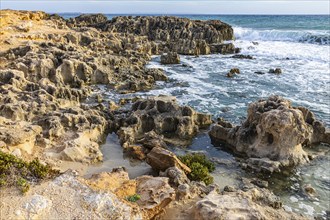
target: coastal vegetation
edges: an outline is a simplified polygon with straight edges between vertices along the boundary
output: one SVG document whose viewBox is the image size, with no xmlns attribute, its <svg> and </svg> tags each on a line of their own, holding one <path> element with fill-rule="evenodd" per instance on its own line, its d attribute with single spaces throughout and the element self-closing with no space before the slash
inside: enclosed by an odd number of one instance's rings
<svg viewBox="0 0 330 220">
<path fill-rule="evenodd" d="M 182 156 L 177 157 L 192 170 L 191 171 L 188 175 L 189 180 L 199 181 L 203 181 L 206 185 L 213 183 L 213 178 L 210 174 L 211 171 L 212 173 L 215 169 L 215 165 L 209 160 L 207 158 L 204 154 L 198 153 L 192 153 L 194 154 L 189 154 Z"/>
<path fill-rule="evenodd" d="M 30 162 L 25 161 L 11 154 L 0 151 L 0 187 L 9 187 L 14 186 L 20 189 L 22 193 L 26 193 L 30 188 L 30 184 L 39 182 L 42 180 L 48 179 L 57 176 L 59 173 L 59 171 L 52 169 L 49 165 L 45 165 L 40 162 L 39 159 L 35 159 Z"/>
</svg>

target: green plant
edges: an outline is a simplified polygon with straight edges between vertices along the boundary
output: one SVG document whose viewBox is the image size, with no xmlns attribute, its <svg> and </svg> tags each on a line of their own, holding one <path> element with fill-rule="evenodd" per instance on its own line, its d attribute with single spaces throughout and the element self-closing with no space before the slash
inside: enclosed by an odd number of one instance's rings
<svg viewBox="0 0 330 220">
<path fill-rule="evenodd" d="M 17 185 L 21 190 L 21 191 L 24 195 L 30 188 L 30 184 L 23 178 L 19 177 L 19 179 L 17 181 Z"/>
<path fill-rule="evenodd" d="M 44 165 L 37 159 L 32 160 L 31 162 L 27 162 L 10 154 L 0 151 L 0 187 L 13 186 L 19 187 L 24 194 L 29 190 L 30 186 L 30 182 L 38 182 L 44 179 L 51 178 L 58 175 L 59 171 L 51 169 L 50 165 Z"/>
<path fill-rule="evenodd" d="M 133 195 L 125 197 L 127 198 L 125 199 L 130 202 L 135 202 L 139 200 L 140 199 L 140 195 L 136 194 Z"/>
<path fill-rule="evenodd" d="M 207 185 L 213 183 L 213 178 L 209 173 L 214 171 L 215 169 L 215 164 L 210 161 L 207 158 L 204 154 L 196 153 L 192 154 L 188 154 L 183 156 L 178 156 L 179 159 L 191 169 L 191 172 L 187 175 L 190 180 L 198 181 L 202 181 Z"/>
</svg>

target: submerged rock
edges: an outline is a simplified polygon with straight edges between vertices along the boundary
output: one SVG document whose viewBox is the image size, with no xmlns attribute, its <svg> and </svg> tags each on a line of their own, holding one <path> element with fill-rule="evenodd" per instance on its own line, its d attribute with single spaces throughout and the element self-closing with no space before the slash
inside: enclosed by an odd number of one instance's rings
<svg viewBox="0 0 330 220">
<path fill-rule="evenodd" d="M 270 68 L 269 73 L 277 74 L 281 74 L 282 72 L 283 71 L 279 68 L 275 68 L 277 69 L 271 69 Z"/>
<path fill-rule="evenodd" d="M 256 59 L 251 56 L 252 55 L 247 55 L 239 54 L 237 55 L 231 56 L 231 58 L 242 59 Z"/>
<path fill-rule="evenodd" d="M 216 145 L 222 144 L 237 153 L 245 154 L 250 158 L 249 164 L 262 168 L 269 171 L 279 171 L 282 166 L 292 166 L 310 161 L 307 154 L 303 149 L 303 145 L 309 145 L 314 143 L 323 142 L 329 143 L 327 138 L 328 133 L 322 123 L 316 120 L 312 112 L 302 107 L 292 107 L 290 101 L 277 96 L 272 96 L 265 100 L 260 100 L 249 105 L 247 120 L 241 125 L 232 128 L 224 125 L 223 123 L 214 125 L 209 133 L 213 143 Z"/>
</svg>

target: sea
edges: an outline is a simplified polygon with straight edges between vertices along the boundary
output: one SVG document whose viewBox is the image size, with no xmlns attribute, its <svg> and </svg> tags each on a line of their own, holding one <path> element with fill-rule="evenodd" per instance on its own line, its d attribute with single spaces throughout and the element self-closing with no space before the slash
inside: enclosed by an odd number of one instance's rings
<svg viewBox="0 0 330 220">
<path fill-rule="evenodd" d="M 233 42 L 235 46 L 241 48 L 241 54 L 251 56 L 255 59 L 235 59 L 228 55 L 217 54 L 198 56 L 181 56 L 181 64 L 175 65 L 160 65 L 160 56 L 154 56 L 147 66 L 151 68 L 163 68 L 170 79 L 166 82 L 158 82 L 154 89 L 133 94 L 119 94 L 104 87 L 100 86 L 100 91 L 110 99 L 115 100 L 137 96 L 171 95 L 175 96 L 180 104 L 191 106 L 201 112 L 212 114 L 214 119 L 221 117 L 235 124 L 239 124 L 246 119 L 248 104 L 254 101 L 274 95 L 279 95 L 290 100 L 294 106 L 303 106 L 309 109 L 329 128 L 330 124 L 330 15 L 173 15 L 180 17 L 184 17 L 196 20 L 220 20 L 233 26 L 235 38 Z M 330 219 L 330 146 L 320 145 L 307 150 L 324 155 L 314 160 L 310 164 L 298 167 L 288 176 L 266 178 L 270 184 L 270 188 L 282 199 L 285 209 L 321 219 Z M 240 177 L 252 175 L 235 166 L 229 166 L 230 162 L 235 160 L 234 156 L 213 146 L 206 132 L 197 136 L 192 145 L 185 149 L 180 150 L 174 149 L 178 154 L 190 151 L 200 151 L 205 153 L 211 158 L 217 158 L 223 161 L 229 160 L 227 166 L 222 162 L 213 175 L 216 183 L 220 185 L 229 184 L 238 184 L 236 180 Z M 233 78 L 227 78 L 226 73 L 232 68 L 239 68 L 241 73 Z M 307 184 L 311 186 L 316 190 L 316 196 L 308 196 L 303 189 Z M 283 74 L 277 75 L 268 73 L 269 69 L 281 68 Z M 66 18 L 77 16 L 80 14 L 59 14 Z M 110 19 L 118 15 L 105 15 Z M 258 74 L 254 72 L 262 72 L 266 74 Z"/>
</svg>

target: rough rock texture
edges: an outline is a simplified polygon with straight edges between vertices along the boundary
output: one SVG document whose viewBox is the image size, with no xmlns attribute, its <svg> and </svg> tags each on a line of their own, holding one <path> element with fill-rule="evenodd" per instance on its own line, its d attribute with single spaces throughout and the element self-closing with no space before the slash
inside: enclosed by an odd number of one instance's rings
<svg viewBox="0 0 330 220">
<path fill-rule="evenodd" d="M 272 96 L 265 100 L 260 100 L 249 105 L 247 120 L 240 126 L 234 127 L 226 123 L 220 122 L 213 126 L 209 134 L 214 144 L 219 144 L 223 143 L 235 152 L 245 154 L 253 161 L 259 164 L 268 161 L 271 166 L 275 165 L 275 167 L 296 165 L 308 161 L 307 153 L 303 149 L 303 145 L 310 145 L 314 143 L 322 142 L 329 143 L 329 133 L 321 123 L 315 119 L 314 114 L 305 108 L 299 107 L 292 107 L 290 101 L 277 96 Z M 266 169 L 267 171 L 267 166 L 262 165 Z M 273 172 L 273 168 L 268 170 Z"/>
<path fill-rule="evenodd" d="M 302 219 L 307 219 L 305 217 L 284 211 L 277 197 L 275 196 L 267 190 L 255 188 L 246 192 L 241 191 L 233 192 L 224 192 L 223 194 L 219 194 L 213 191 L 208 195 L 201 200 L 196 203 L 194 207 L 194 218 L 197 219 L 209 220 L 222 219 L 247 219 L 245 220 L 252 219 L 295 219 L 295 220 Z"/>
<path fill-rule="evenodd" d="M 69 219 L 73 218 L 82 219 L 151 219 L 161 212 L 175 197 L 175 191 L 168 183 L 168 178 L 162 177 L 142 176 L 136 179 L 129 179 L 127 173 L 122 168 L 118 168 L 109 173 L 104 172 L 95 175 L 89 179 L 85 179 L 77 176 L 74 171 L 69 171 L 63 174 L 52 181 L 43 183 L 39 186 L 34 186 L 23 199 L 20 195 L 16 195 L 13 191 L 1 194 L 1 213 L 9 219 Z M 137 194 L 141 196 L 137 202 L 131 202 L 127 201 L 127 197 Z"/>
<path fill-rule="evenodd" d="M 230 52 L 223 46 L 223 41 L 234 39 L 233 30 L 229 25 L 217 20 L 201 21 L 197 20 L 193 21 L 186 18 L 159 16 L 148 17 L 144 16 L 136 16 L 134 17 L 131 16 L 127 17 L 116 17 L 102 26 L 103 30 L 111 31 L 129 34 L 134 34 L 143 36 L 147 36 L 149 40 L 154 42 L 153 47 L 153 51 L 158 52 L 164 52 L 165 47 L 169 50 L 180 54 L 193 55 L 216 53 L 223 53 Z M 232 53 L 236 51 L 230 51 Z"/>
<path fill-rule="evenodd" d="M 132 106 L 131 112 L 123 118 L 124 122 L 120 120 L 124 125 L 119 129 L 118 134 L 122 144 L 125 147 L 135 143 L 139 143 L 144 147 L 151 150 L 154 147 L 158 146 L 163 147 L 164 143 L 160 140 L 162 139 L 166 142 L 178 146 L 185 146 L 190 142 L 192 137 L 196 134 L 199 129 L 207 127 L 212 123 L 210 115 L 199 113 L 187 106 L 179 106 L 176 102 L 175 97 L 160 96 L 156 97 L 152 97 L 136 101 Z M 165 136 L 162 138 L 158 137 L 160 136 Z M 156 145 L 152 145 L 153 142 Z"/>
<path fill-rule="evenodd" d="M 97 191 L 93 190 L 85 184 L 83 179 L 75 176 L 73 173 L 68 172 L 51 181 L 44 183 L 37 187 L 33 187 L 25 197 L 17 195 L 12 192 L 8 194 L 2 194 L 1 201 L 3 203 L 1 207 L 1 213 L 9 219 L 69 219 L 73 218 L 94 219 L 98 218 L 117 219 L 142 219 L 142 214 L 138 208 L 138 207 L 119 198 L 112 192 Z"/>
<path fill-rule="evenodd" d="M 137 185 L 137 193 L 142 197 L 136 202 L 141 209 L 143 214 L 144 219 L 150 219 L 162 211 L 169 203 L 175 199 L 175 193 L 174 189 L 169 186 L 168 182 L 168 178 L 162 177 L 141 176 L 136 179 Z"/>
<path fill-rule="evenodd" d="M 175 53 L 169 52 L 167 53 L 162 54 L 160 60 L 161 58 L 161 64 L 179 64 L 180 62 L 180 58 L 178 54 L 174 52 Z"/>
<path fill-rule="evenodd" d="M 187 173 L 191 172 L 190 168 L 188 167 L 179 160 L 175 155 L 175 154 L 165 149 L 158 147 L 154 147 L 147 156 L 147 163 L 154 169 L 160 171 L 164 171 L 172 167 L 176 167 L 182 170 Z"/>
</svg>

